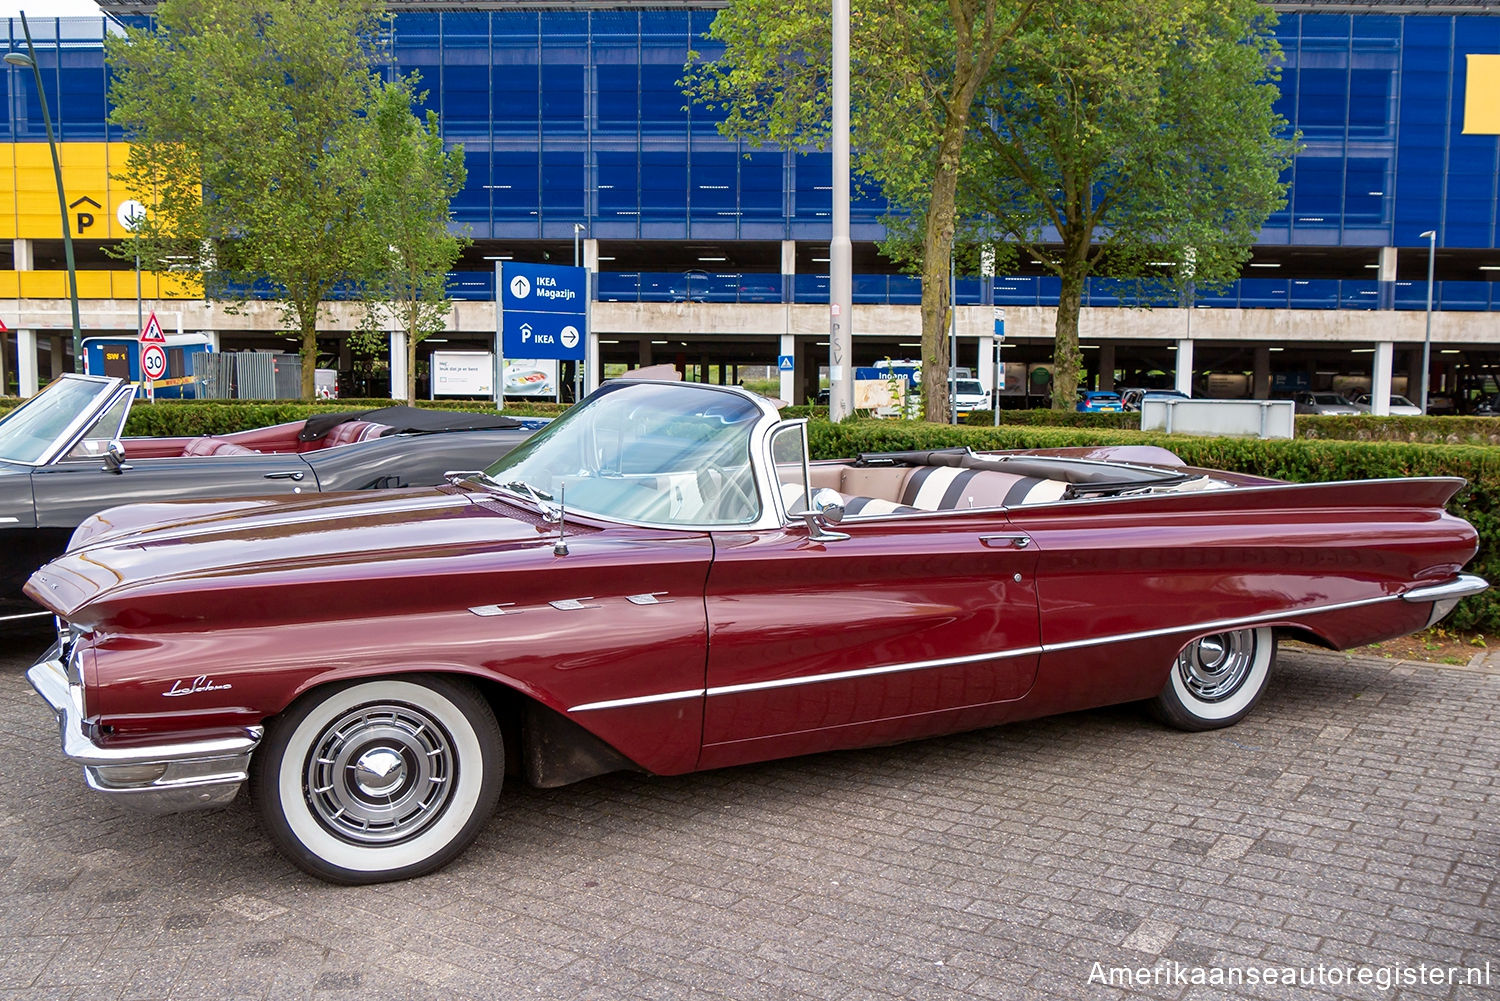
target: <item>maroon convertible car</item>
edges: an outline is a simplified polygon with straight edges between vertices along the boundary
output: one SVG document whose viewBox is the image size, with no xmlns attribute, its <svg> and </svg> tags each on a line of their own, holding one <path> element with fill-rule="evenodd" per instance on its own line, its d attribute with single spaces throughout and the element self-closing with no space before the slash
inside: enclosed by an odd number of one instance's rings
<svg viewBox="0 0 1500 1001">
<path fill-rule="evenodd" d="M 1248 714 L 1265 689 L 1280 635 L 1340 649 L 1421 630 L 1487 583 L 1461 571 L 1477 549 L 1474 529 L 1443 510 L 1462 480 L 1416 479 L 1301 485 L 1185 467 L 1167 450 L 1139 447 L 1008 453 L 945 450 L 809 463 L 804 422 L 783 421 L 770 403 L 736 388 L 623 381 L 609 385 L 482 472 L 451 474 L 445 486 L 370 494 L 190 501 L 111 508 L 80 525 L 66 554 L 32 575 L 26 592 L 59 615 L 59 642 L 28 674 L 61 721 L 64 754 L 83 766 L 88 785 L 125 803 L 160 812 L 225 804 L 245 783 L 263 827 L 295 864 L 324 879 L 353 884 L 421 875 L 455 858 L 486 823 L 507 774 L 547 787 L 622 768 L 670 774 L 804 753 L 898 741 L 1140 699 L 1167 723 L 1194 731 L 1226 726 Z"/>
</svg>

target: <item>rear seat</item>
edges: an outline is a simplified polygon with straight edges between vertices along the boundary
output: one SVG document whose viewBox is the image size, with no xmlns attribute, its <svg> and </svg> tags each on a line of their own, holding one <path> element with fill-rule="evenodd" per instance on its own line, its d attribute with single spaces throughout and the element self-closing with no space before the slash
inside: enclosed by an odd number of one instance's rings
<svg viewBox="0 0 1500 1001">
<path fill-rule="evenodd" d="M 1062 499 L 1067 487 L 1066 482 L 1019 475 L 1000 471 L 936 466 L 900 467 L 812 466 L 813 487 L 834 489 L 847 498 L 846 514 L 872 514 L 1020 506 L 1050 502 Z"/>
<path fill-rule="evenodd" d="M 391 426 L 367 421 L 348 421 L 334 427 L 328 434 L 316 443 L 316 447 L 329 447 L 381 437 Z"/>
<path fill-rule="evenodd" d="M 181 453 L 182 457 L 220 455 L 242 455 L 261 454 L 256 450 L 240 445 L 227 439 L 207 436 L 192 439 L 184 447 Z"/>
</svg>

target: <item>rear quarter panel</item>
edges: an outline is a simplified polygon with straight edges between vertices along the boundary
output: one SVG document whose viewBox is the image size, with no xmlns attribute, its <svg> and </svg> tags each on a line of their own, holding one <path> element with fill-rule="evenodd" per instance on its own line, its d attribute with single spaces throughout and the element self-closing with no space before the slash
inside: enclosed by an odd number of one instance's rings
<svg viewBox="0 0 1500 1001">
<path fill-rule="evenodd" d="M 1445 513 L 1442 506 L 1462 480 L 1411 480 L 1272 486 L 1144 498 L 1064 503 L 1012 511 L 1015 526 L 1030 533 L 1039 550 L 1038 593 L 1043 649 L 1037 685 L 1026 706 L 1029 716 L 1151 697 L 1159 692 L 1178 650 L 1190 639 L 1236 622 L 1304 628 L 1339 649 L 1413 632 L 1425 624 L 1428 608 L 1399 601 L 1398 594 L 1415 583 L 1449 580 L 1476 552 L 1477 535 L 1468 523 Z"/>
</svg>

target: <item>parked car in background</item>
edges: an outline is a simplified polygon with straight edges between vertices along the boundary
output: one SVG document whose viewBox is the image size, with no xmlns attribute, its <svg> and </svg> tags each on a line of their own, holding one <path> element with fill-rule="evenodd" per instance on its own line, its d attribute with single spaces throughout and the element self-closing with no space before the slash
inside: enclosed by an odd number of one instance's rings
<svg viewBox="0 0 1500 1001">
<path fill-rule="evenodd" d="M 1393 394 L 1389 398 L 1389 414 L 1396 416 L 1420 416 L 1422 412 L 1420 408 L 1404 396 Z M 1353 394 L 1350 398 L 1350 403 L 1358 410 L 1363 413 L 1371 413 L 1374 397 L 1368 392 L 1361 391 Z"/>
<path fill-rule="evenodd" d="M 1340 394 L 1332 392 L 1322 392 L 1302 391 L 1293 395 L 1294 413 L 1316 415 L 1355 415 L 1362 412 L 1347 399 Z"/>
<path fill-rule="evenodd" d="M 972 411 L 992 409 L 992 399 L 990 394 L 976 378 L 959 378 L 950 382 L 950 393 L 959 419 L 966 418 Z"/>
<path fill-rule="evenodd" d="M 1189 732 L 1225 727 L 1248 715 L 1267 687 L 1279 635 L 1341 649 L 1421 630 L 1487 583 L 1461 571 L 1477 550 L 1476 530 L 1443 509 L 1464 481 L 1445 477 L 1299 485 L 1190 467 L 1164 448 L 1133 446 L 983 453 L 955 447 L 809 463 L 805 420 L 782 420 L 772 403 L 735 387 L 622 381 L 610 383 L 483 471 L 425 490 L 119 506 L 81 524 L 66 554 L 35 573 L 26 591 L 59 616 L 58 641 L 27 674 L 60 721 L 65 755 L 83 767 L 91 787 L 120 802 L 162 812 L 228 803 L 248 781 L 252 806 L 270 839 L 299 867 L 331 882 L 364 883 L 421 875 L 452 861 L 482 830 L 508 774 L 547 788 L 622 769 L 665 775 L 835 749 L 886 744 L 1109 704 L 1146 700 L 1160 720 Z M 1173 755 L 1209 762 L 1227 744 L 1172 742 Z M 52 837 L 61 852 L 93 837 L 63 826 Z"/>
<path fill-rule="evenodd" d="M 547 423 L 546 419 L 513 419 L 501 415 L 392 407 L 359 413 L 323 414 L 301 421 L 216 436 L 121 437 L 134 397 L 134 385 L 120 378 L 67 374 L 0 419 L 0 622 L 11 616 L 41 614 L 20 592 L 27 575 L 64 549 L 69 536 L 84 518 L 118 503 L 258 495 L 284 495 L 438 484 L 448 470 L 483 468 Z"/>
<path fill-rule="evenodd" d="M 1190 399 L 1189 395 L 1176 389 L 1157 389 L 1132 387 L 1118 390 L 1124 409 L 1128 411 L 1140 411 L 1143 400 L 1147 398 L 1182 399 Z"/>
<path fill-rule="evenodd" d="M 1122 401 L 1119 395 L 1113 392 L 1080 390 L 1075 410 L 1081 412 L 1120 412 L 1124 409 Z"/>
</svg>

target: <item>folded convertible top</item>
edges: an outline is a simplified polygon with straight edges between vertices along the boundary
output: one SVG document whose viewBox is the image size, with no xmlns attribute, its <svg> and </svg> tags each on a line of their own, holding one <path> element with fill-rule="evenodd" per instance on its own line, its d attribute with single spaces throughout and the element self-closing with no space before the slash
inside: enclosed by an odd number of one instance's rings
<svg viewBox="0 0 1500 1001">
<path fill-rule="evenodd" d="M 314 415 L 306 420 L 304 428 L 298 435 L 300 441 L 314 441 L 323 438 L 339 425 L 353 421 L 365 421 L 388 426 L 387 434 L 496 429 L 516 429 L 524 426 L 519 420 L 496 413 L 492 414 L 422 409 L 404 406 L 392 406 L 369 410 Z"/>
</svg>

